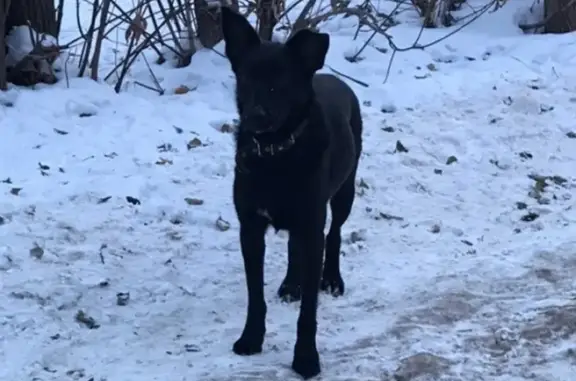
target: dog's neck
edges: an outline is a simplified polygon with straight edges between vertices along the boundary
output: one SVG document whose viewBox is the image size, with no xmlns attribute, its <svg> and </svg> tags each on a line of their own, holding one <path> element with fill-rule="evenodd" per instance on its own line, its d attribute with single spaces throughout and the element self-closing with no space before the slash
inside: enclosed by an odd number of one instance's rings
<svg viewBox="0 0 576 381">
<path fill-rule="evenodd" d="M 247 161 L 251 160 L 268 158 L 283 154 L 292 149 L 297 143 L 299 139 L 305 133 L 310 121 L 306 113 L 302 113 L 300 117 L 289 118 L 285 128 L 282 128 L 273 133 L 267 133 L 260 135 L 256 135 L 243 131 L 240 125 L 237 133 L 236 164 L 238 170 L 242 172 L 249 172 L 247 166 Z"/>
<path fill-rule="evenodd" d="M 257 157 L 261 157 L 274 156 L 288 150 L 294 146 L 297 140 L 303 133 L 308 123 L 308 119 L 302 119 L 293 130 L 286 132 L 282 132 L 258 135 L 248 134 L 242 137 L 243 142 L 238 147 L 241 157 L 246 157 L 250 156 Z"/>
</svg>

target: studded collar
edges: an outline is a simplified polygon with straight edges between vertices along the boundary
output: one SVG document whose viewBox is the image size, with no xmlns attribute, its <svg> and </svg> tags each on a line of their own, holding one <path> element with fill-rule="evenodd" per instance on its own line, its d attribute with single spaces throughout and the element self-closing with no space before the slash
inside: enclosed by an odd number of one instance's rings
<svg viewBox="0 0 576 381">
<path fill-rule="evenodd" d="M 299 124 L 297 128 L 293 131 L 287 139 L 277 143 L 264 143 L 259 141 L 257 137 L 253 137 L 250 143 L 243 147 L 238 149 L 236 155 L 236 164 L 238 170 L 245 173 L 248 172 L 244 160 L 250 157 L 257 157 L 261 158 L 266 157 L 272 157 L 287 151 L 294 146 L 298 137 L 300 137 L 304 131 L 309 121 L 306 119 Z"/>
</svg>

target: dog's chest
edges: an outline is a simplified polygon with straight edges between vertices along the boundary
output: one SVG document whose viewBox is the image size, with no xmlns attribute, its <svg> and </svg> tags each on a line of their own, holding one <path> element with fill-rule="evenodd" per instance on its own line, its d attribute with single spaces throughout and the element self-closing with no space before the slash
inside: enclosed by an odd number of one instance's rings
<svg viewBox="0 0 576 381">
<path fill-rule="evenodd" d="M 302 202 L 299 198 L 304 192 L 296 192 L 288 185 L 277 186 L 265 187 L 268 189 L 260 189 L 255 198 L 256 202 L 256 211 L 258 215 L 265 218 L 271 226 L 277 230 L 289 230 L 291 226 L 298 223 L 298 221 L 302 219 L 302 215 L 305 211 L 301 208 Z"/>
<path fill-rule="evenodd" d="M 267 205 L 263 205 L 257 208 L 257 214 L 262 217 L 266 219 L 269 224 L 276 230 L 289 230 L 293 225 L 297 223 L 298 219 L 298 212 L 296 209 L 287 207 L 285 205 L 273 204 L 269 204 Z"/>
<path fill-rule="evenodd" d="M 266 219 L 271 223 L 273 222 L 272 218 L 268 210 L 261 208 L 260 207 L 257 211 L 257 214 Z"/>
</svg>

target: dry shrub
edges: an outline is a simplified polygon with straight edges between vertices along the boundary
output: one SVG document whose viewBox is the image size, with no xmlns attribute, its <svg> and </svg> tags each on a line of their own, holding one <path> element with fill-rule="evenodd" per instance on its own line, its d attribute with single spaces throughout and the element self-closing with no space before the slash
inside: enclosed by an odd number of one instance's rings
<svg viewBox="0 0 576 381">
<path fill-rule="evenodd" d="M 446 27 L 454 25 L 455 19 L 450 12 L 460 9 L 465 0 L 411 0 L 415 8 L 423 19 L 423 26 L 427 28 L 434 28 L 442 26 Z"/>
<path fill-rule="evenodd" d="M 34 85 L 38 83 L 56 83 L 56 77 L 52 65 L 60 52 L 58 41 L 63 11 L 63 0 L 59 0 L 57 7 L 54 1 L 36 0 L 0 0 L 0 29 L 5 32 L 1 34 L 0 47 L 2 57 L 0 57 L 0 89 L 5 90 L 8 82 L 20 85 Z"/>
</svg>

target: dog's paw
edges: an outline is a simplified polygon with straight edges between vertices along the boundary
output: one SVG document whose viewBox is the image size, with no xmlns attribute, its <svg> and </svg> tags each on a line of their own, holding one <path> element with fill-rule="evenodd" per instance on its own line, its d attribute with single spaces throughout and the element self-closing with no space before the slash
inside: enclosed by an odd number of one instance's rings
<svg viewBox="0 0 576 381">
<path fill-rule="evenodd" d="M 320 285 L 321 290 L 330 294 L 335 297 L 341 296 L 344 294 L 345 288 L 344 282 L 340 274 L 332 275 L 324 274 L 321 281 L 321 287 Z"/>
<path fill-rule="evenodd" d="M 284 280 L 279 288 L 277 293 L 279 298 L 284 302 L 289 303 L 301 300 L 301 288 L 299 284 L 295 284 Z"/>
<path fill-rule="evenodd" d="M 263 340 L 261 340 L 253 336 L 249 337 L 243 336 L 234 343 L 233 348 L 233 352 L 238 355 L 243 356 L 248 356 L 256 354 L 263 352 L 262 351 Z"/>
<path fill-rule="evenodd" d="M 312 351 L 296 351 L 294 357 L 292 365 L 292 369 L 304 379 L 307 380 L 316 376 L 321 373 L 321 369 L 319 356 L 317 351 L 316 350 Z"/>
</svg>

